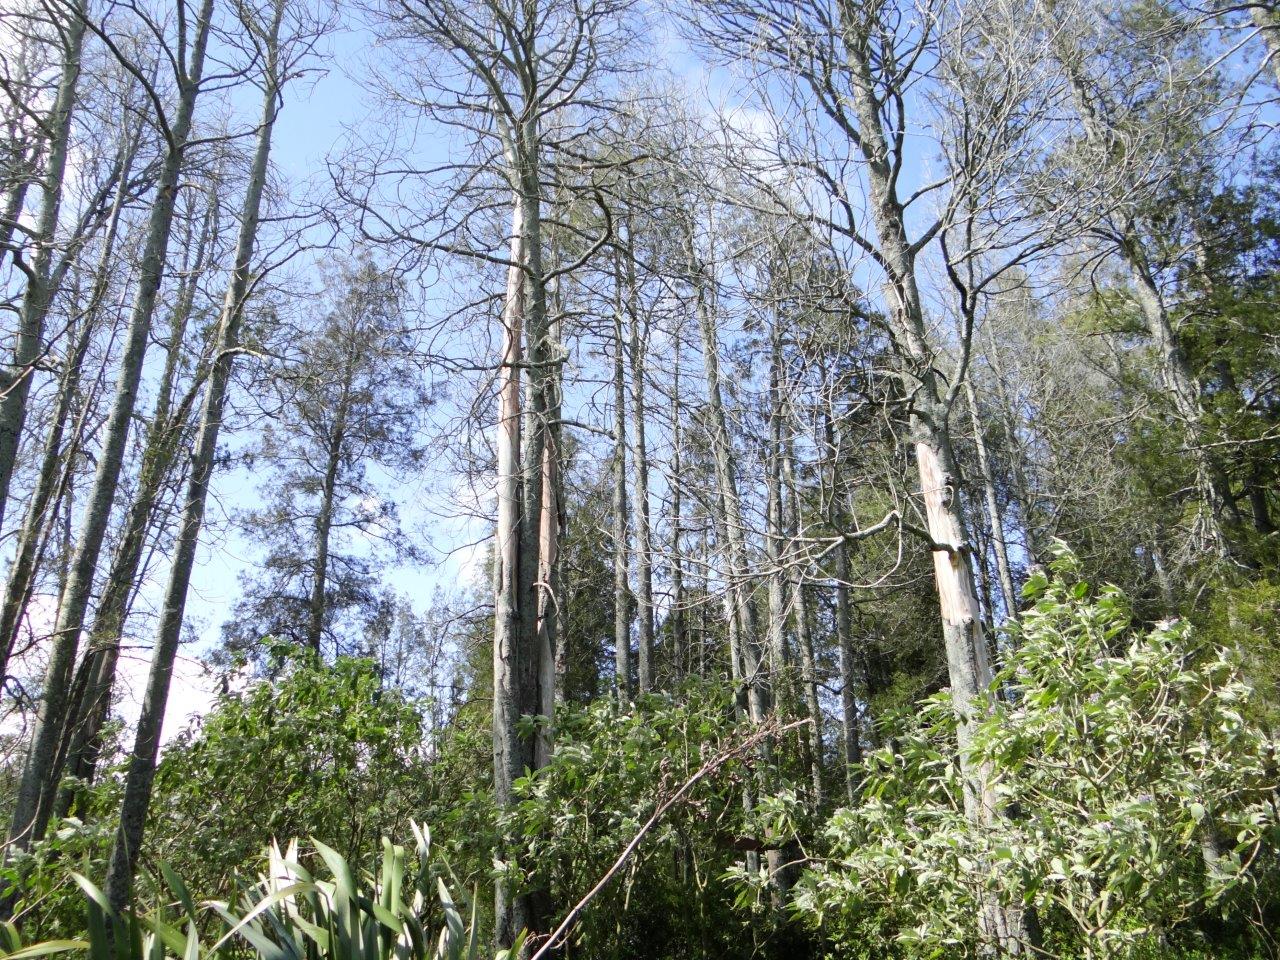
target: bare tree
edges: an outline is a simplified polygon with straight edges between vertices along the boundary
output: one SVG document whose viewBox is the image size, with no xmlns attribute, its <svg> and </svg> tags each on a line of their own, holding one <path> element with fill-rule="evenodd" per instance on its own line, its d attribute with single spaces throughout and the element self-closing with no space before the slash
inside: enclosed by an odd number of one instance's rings
<svg viewBox="0 0 1280 960">
<path fill-rule="evenodd" d="M 86 7 L 78 1 L 62 17 L 55 3 L 48 8 L 61 45 L 61 75 L 50 113 L 40 121 L 47 138 L 45 167 L 41 181 L 41 201 L 37 223 L 32 237 L 33 255 L 30 267 L 15 259 L 26 272 L 27 284 L 18 319 L 18 328 L 11 360 L 0 373 L 0 521 L 2 525 L 36 363 L 41 353 L 45 322 L 56 288 L 52 278 L 68 153 L 82 65 Z"/>
<path fill-rule="evenodd" d="M 40 798 L 47 795 L 67 709 L 70 680 L 97 564 L 121 471 L 161 281 L 165 270 L 179 178 L 188 151 L 197 98 L 200 91 L 215 0 L 203 0 L 193 22 L 186 3 L 179 3 L 172 53 L 179 98 L 171 115 L 155 94 L 150 97 L 164 141 L 164 155 L 149 218 L 136 296 L 119 365 L 115 396 L 104 431 L 103 447 L 61 600 L 36 727 L 28 753 L 10 829 L 11 850 L 24 850 L 44 833 L 49 811 Z M 92 27 L 101 41 L 119 52 L 107 29 L 81 15 L 83 26 Z"/>
</svg>

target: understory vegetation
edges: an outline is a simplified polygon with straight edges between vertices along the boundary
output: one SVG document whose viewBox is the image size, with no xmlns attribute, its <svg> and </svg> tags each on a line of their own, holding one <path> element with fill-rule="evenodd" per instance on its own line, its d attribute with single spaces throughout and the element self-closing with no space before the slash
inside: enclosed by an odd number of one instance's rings
<svg viewBox="0 0 1280 960">
<path fill-rule="evenodd" d="M 591 898 L 557 953 L 594 958 L 716 956 L 922 957 L 970 955 L 981 941 L 978 919 L 989 900 L 1036 911 L 1046 952 L 1063 957 L 1265 957 L 1280 908 L 1276 879 L 1280 816 L 1276 787 L 1280 745 L 1268 732 L 1276 712 L 1244 679 L 1240 656 L 1185 621 L 1135 622 L 1131 602 L 1118 588 L 1084 582 L 1077 557 L 1061 548 L 1049 571 L 1030 578 L 1013 656 L 972 708 L 978 717 L 967 749 L 992 786 L 998 814 L 979 828 L 964 813 L 964 779 L 954 751 L 957 715 L 946 692 L 880 723 L 876 749 L 855 769 L 856 799 L 817 803 L 801 758 L 805 732 L 800 726 L 760 739 L 734 712 L 731 686 L 701 679 L 624 705 L 606 697 L 558 714 L 554 759 L 516 783 L 517 803 L 501 814 L 491 799 L 486 713 L 462 709 L 448 728 L 424 741 L 424 705 L 382 686 L 372 660 L 346 657 L 330 665 L 281 646 L 271 677 L 231 694 L 168 748 L 158 771 L 141 900 L 130 914 L 115 917 L 91 879 L 105 871 L 111 836 L 90 825 L 117 801 L 118 781 L 109 776 L 80 795 L 76 813 L 8 873 L 23 884 L 16 917 L 25 940 L 102 956 L 206 956 L 401 958 L 494 956 L 481 932 L 493 922 L 486 891 L 497 878 L 571 906 L 587 896 L 638 834 L 642 839 L 610 883 Z M 785 851 L 785 890 L 765 866 L 744 867 L 744 852 Z M 668 799 L 708 769 L 647 831 L 642 828 Z M 498 859 L 503 834 L 521 838 L 511 860 Z"/>
<path fill-rule="evenodd" d="M 0 960 L 736 960 L 1280 960 L 1280 0 L 0 0 Z"/>
</svg>

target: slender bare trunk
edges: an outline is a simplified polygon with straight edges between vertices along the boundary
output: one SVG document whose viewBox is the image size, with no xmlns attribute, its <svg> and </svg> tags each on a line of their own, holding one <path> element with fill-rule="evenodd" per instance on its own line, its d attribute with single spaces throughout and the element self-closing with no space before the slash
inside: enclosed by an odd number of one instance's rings
<svg viewBox="0 0 1280 960">
<path fill-rule="evenodd" d="M 35 250 L 18 319 L 17 335 L 11 361 L 0 372 L 0 523 L 2 527 L 21 437 L 35 364 L 41 354 L 45 323 L 55 292 L 51 274 L 79 78 L 85 29 L 83 0 L 79 0 L 71 11 L 62 33 L 64 44 L 62 70 L 53 106 L 48 116 L 49 144 L 44 175 L 41 183 L 42 201 L 33 239 Z"/>
<path fill-rule="evenodd" d="M 330 553 L 330 541 L 338 472 L 341 462 L 345 440 L 346 392 L 335 421 L 334 431 L 329 439 L 325 472 L 321 484 L 319 509 L 315 523 L 312 560 L 313 570 L 312 586 L 308 600 L 308 626 L 306 636 L 306 644 L 316 655 L 320 655 L 327 614 L 327 577 Z"/>
<path fill-rule="evenodd" d="M 542 458 L 542 505 L 539 542 L 539 577 L 540 588 L 538 612 L 539 714 L 553 720 L 558 689 L 559 653 L 562 646 L 560 613 L 564 602 L 561 577 L 560 542 L 565 520 L 562 475 L 560 470 L 562 429 L 560 424 L 562 409 L 560 323 L 558 317 L 550 323 L 549 338 L 556 363 L 549 376 L 548 422 L 547 439 Z M 539 729 L 535 753 L 535 765 L 542 768 L 551 760 L 555 731 L 549 722 Z"/>
<path fill-rule="evenodd" d="M 36 725 L 17 797 L 10 832 L 11 850 L 25 850 L 42 835 L 47 824 L 36 816 L 40 797 L 48 779 L 65 717 L 71 675 L 96 568 L 121 470 L 158 293 L 166 262 L 177 191 L 202 74 L 214 0 L 203 0 L 197 21 L 187 74 L 179 78 L 179 106 L 170 128 L 155 199 L 150 212 L 136 298 L 121 356 L 115 396 L 103 434 L 103 445 L 60 607 Z"/>
<path fill-rule="evenodd" d="M 900 353 L 908 360 L 915 386 L 909 423 L 928 522 L 952 698 L 957 715 L 957 742 L 967 817 L 979 827 L 998 815 L 988 769 L 972 762 L 968 748 L 974 724 L 974 702 L 992 680 L 970 561 L 973 552 L 966 534 L 949 439 L 949 405 L 936 372 L 916 276 L 917 251 L 907 239 L 905 210 L 897 194 L 897 179 L 871 65 L 867 31 L 872 28 L 853 0 L 841 0 L 839 8 L 842 45 L 849 73 L 852 104 L 859 128 L 859 146 L 864 158 L 870 197 L 870 211 L 885 275 L 891 332 Z M 1023 911 L 985 899 L 978 921 L 983 952 L 1026 953 L 1034 948 L 1034 922 L 1028 923 Z"/>
<path fill-rule="evenodd" d="M 552 368 L 559 360 L 553 356 L 543 261 L 539 161 L 539 135 L 536 116 L 522 120 L 519 129 L 510 132 L 507 157 L 513 185 L 513 228 L 507 299 L 504 309 L 503 371 L 500 387 L 498 461 L 498 541 L 495 608 L 494 695 L 495 802 L 504 810 L 514 802 L 513 783 L 526 769 L 535 770 L 551 747 L 550 739 L 519 736 L 516 723 L 521 715 L 537 716 L 544 725 L 552 719 L 544 711 L 554 707 L 555 664 L 553 647 L 541 629 L 538 609 L 553 596 L 538 578 L 544 566 L 541 551 L 547 533 L 542 524 L 545 478 L 558 485 L 559 464 L 549 465 L 546 458 L 557 451 L 549 426 L 550 412 L 559 399 Z M 508 947 L 522 929 L 535 933 L 543 927 L 550 908 L 548 891 L 540 889 L 513 895 L 505 882 L 495 883 L 495 941 L 498 947 Z M 521 409 L 521 367 L 528 369 L 528 404 Z M 515 838 L 505 838 L 503 856 L 515 856 Z"/>
<path fill-rule="evenodd" d="M 819 697 L 817 668 L 803 569 L 796 567 L 790 571 L 789 581 L 790 595 L 796 626 L 796 644 L 800 658 L 801 680 L 806 711 L 811 722 L 808 728 L 808 756 L 814 808 L 821 808 L 825 797 L 823 770 L 823 714 Z M 787 534 L 793 538 L 799 529 L 801 518 L 801 506 L 796 484 L 791 453 L 789 449 L 783 463 L 784 479 L 787 495 Z"/>
<path fill-rule="evenodd" d="M 495 555 L 495 625 L 493 651 L 493 735 L 495 804 L 499 810 L 508 809 L 514 801 L 513 784 L 523 773 L 517 728 L 519 718 L 517 662 L 520 633 L 518 576 L 520 544 L 521 469 L 520 465 L 522 332 L 525 313 L 525 288 L 526 240 L 523 222 L 524 205 L 518 196 L 514 201 L 507 288 L 503 314 L 502 364 L 499 376 L 497 455 L 497 517 Z M 495 883 L 495 939 L 497 946 L 509 946 L 519 932 L 512 895 L 506 884 Z"/>
<path fill-rule="evenodd" d="M 137 138 L 126 133 L 121 149 L 121 172 L 87 301 L 83 310 L 78 334 L 70 331 L 75 343 L 67 351 L 49 433 L 46 438 L 40 467 L 19 535 L 0 611 L 0 679 L 5 676 L 21 616 L 30 598 L 36 570 L 43 523 L 60 484 L 61 462 L 78 448 L 81 430 L 77 430 L 67 450 L 63 451 L 63 441 L 87 354 L 107 290 L 117 253 L 115 245 L 127 190 L 126 185 L 137 147 Z"/>
<path fill-rule="evenodd" d="M 174 556 L 166 587 L 145 694 L 126 774 L 119 825 L 108 866 L 106 893 L 109 902 L 119 910 L 129 899 L 149 806 L 165 710 L 185 612 L 185 606 L 211 478 L 227 392 L 249 282 L 281 84 L 276 43 L 286 0 L 277 0 L 267 50 L 263 113 L 242 212 L 232 272 L 215 335 L 207 385 L 194 447 Z M 201 19 L 202 30 L 206 30 L 213 4 L 206 0 Z M 203 36 L 196 47 L 203 54 Z"/>
<path fill-rule="evenodd" d="M 693 668 L 685 606 L 686 602 L 682 546 L 683 479 L 682 474 L 682 413 L 680 401 L 680 345 L 678 331 L 674 342 L 673 381 L 671 399 L 672 446 L 669 488 L 670 502 L 670 548 L 669 566 L 671 582 L 671 606 L 668 617 L 676 674 L 680 679 Z"/>
<path fill-rule="evenodd" d="M 783 389 L 781 381 L 781 345 L 776 329 L 771 339 L 769 433 L 765 469 L 766 493 L 766 519 L 765 552 L 769 566 L 768 589 L 768 608 L 769 612 L 768 645 L 775 708 L 782 714 L 791 706 L 788 702 L 790 655 L 786 631 L 787 609 L 787 560 L 784 549 L 785 536 L 783 510 L 782 475 L 783 444 L 782 437 L 783 405 Z"/>
<path fill-rule="evenodd" d="M 628 246 L 627 271 L 629 329 L 629 350 L 634 448 L 635 481 L 634 488 L 637 583 L 636 593 L 638 630 L 637 645 L 638 688 L 640 693 L 646 693 L 653 689 L 655 681 L 652 552 L 652 536 L 649 497 L 649 465 L 646 440 L 646 419 L 645 402 L 646 384 L 645 361 L 645 339 L 640 328 L 638 297 L 633 252 Z"/>
<path fill-rule="evenodd" d="M 88 649 L 78 669 L 64 732 L 66 772 L 82 782 L 92 778 L 100 747 L 99 735 L 108 715 L 122 635 L 149 538 L 155 524 L 157 503 L 166 484 L 170 482 L 183 431 L 202 378 L 199 374 L 185 398 L 174 408 L 175 384 L 196 290 L 196 278 L 202 266 L 213 226 L 212 202 L 196 242 L 194 256 L 183 264 L 183 278 L 172 315 L 164 366 L 161 374 L 134 497 L 125 518 L 94 621 Z M 73 798 L 69 792 L 61 800 L 61 810 L 67 809 Z M 60 765 L 51 778 L 50 787 L 56 786 Z M 50 795 L 43 803 L 53 802 Z"/>
<path fill-rule="evenodd" d="M 710 280 L 706 266 L 696 257 L 690 225 L 686 224 L 685 249 L 695 284 L 696 308 L 702 345 L 708 397 L 707 415 L 717 493 L 718 520 L 724 540 L 726 589 L 729 605 L 731 636 L 737 639 L 734 659 L 746 692 L 749 714 L 754 724 L 763 722 L 768 713 L 768 693 L 758 653 L 758 627 L 751 595 L 736 459 L 729 432 L 722 395 L 717 324 Z"/>
<path fill-rule="evenodd" d="M 776 327 L 771 338 L 769 435 L 765 466 L 766 492 L 766 519 L 765 548 L 768 565 L 768 643 L 769 673 L 772 683 L 772 710 L 776 716 L 793 717 L 797 711 L 794 694 L 794 673 L 787 631 L 789 581 L 782 484 L 784 396 L 781 339 Z M 769 876 L 772 882 L 771 896 L 774 907 L 780 910 L 784 905 L 784 893 L 794 885 L 798 872 L 794 864 L 798 856 L 798 848 L 791 840 L 775 838 L 766 853 Z M 761 781 L 770 789 L 776 789 L 772 771 L 760 771 Z"/>
<path fill-rule="evenodd" d="M 627 495 L 626 402 L 622 313 L 622 281 L 619 257 L 615 252 L 615 282 L 617 290 L 614 314 L 614 419 L 613 502 L 614 631 L 615 683 L 619 697 L 625 700 L 629 697 L 631 664 L 630 659 L 629 536 L 629 524 Z"/>
<path fill-rule="evenodd" d="M 965 388 L 979 469 L 982 479 L 985 505 L 997 567 L 1001 595 L 1005 617 L 1017 621 L 1018 609 L 1001 512 L 999 506 L 993 470 L 990 462 L 987 444 L 978 409 L 976 394 L 971 381 L 966 380 Z"/>
<path fill-rule="evenodd" d="M 856 802 L 860 781 L 862 754 L 860 731 L 860 718 L 857 699 L 857 660 L 854 647 L 850 586 L 851 578 L 848 543 L 842 541 L 834 547 L 835 575 L 835 627 L 841 684 L 841 754 L 843 762 L 846 797 L 850 803 Z M 844 529 L 848 521 L 841 511 L 841 504 L 845 502 L 839 464 L 842 447 L 832 412 L 828 411 L 824 419 L 824 431 L 829 460 L 828 480 L 830 492 L 828 524 L 836 535 Z"/>
<path fill-rule="evenodd" d="M 1039 561 L 1039 540 L 1034 525 L 1031 490 L 1026 471 L 1027 452 L 1021 438 L 1013 401 L 1007 389 L 1009 375 L 1003 365 L 1000 347 L 993 334 L 988 341 L 986 357 L 994 375 L 995 391 L 999 404 L 999 413 L 1005 432 L 1010 454 L 1010 494 L 1015 504 L 1022 527 L 1023 546 L 1029 562 L 1033 564 Z"/>
</svg>

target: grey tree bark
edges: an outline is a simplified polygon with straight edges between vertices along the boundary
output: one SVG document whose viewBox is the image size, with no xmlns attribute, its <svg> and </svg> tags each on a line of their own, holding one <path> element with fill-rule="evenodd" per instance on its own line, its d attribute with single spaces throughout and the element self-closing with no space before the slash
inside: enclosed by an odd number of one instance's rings
<svg viewBox="0 0 1280 960">
<path fill-rule="evenodd" d="M 760 659 L 757 617 L 751 599 L 750 572 L 745 544 L 745 529 L 738 486 L 738 470 L 724 406 L 721 384 L 719 335 L 708 268 L 698 257 L 695 250 L 691 224 L 686 224 L 685 251 L 694 285 L 708 399 L 707 424 L 710 435 L 717 496 L 718 518 L 725 545 L 725 588 L 731 629 L 736 631 L 736 653 L 734 657 L 747 698 L 747 711 L 753 723 L 763 723 L 769 712 L 769 694 Z"/>
<path fill-rule="evenodd" d="M 538 731 L 534 760 L 536 768 L 540 768 L 549 762 L 554 748 L 554 717 L 561 666 L 560 652 L 563 646 L 560 614 L 565 602 L 561 571 L 560 541 L 567 522 L 565 511 L 562 471 L 562 364 L 561 325 L 558 314 L 549 323 L 549 342 L 554 363 L 549 378 L 548 405 L 548 426 L 542 460 L 542 506 L 540 522 L 539 555 L 538 644 L 537 648 L 539 707 L 538 714 L 547 720 Z"/>
<path fill-rule="evenodd" d="M 205 509 L 229 383 L 248 291 L 275 122 L 278 115 L 283 77 L 280 70 L 278 40 L 286 0 L 275 0 L 272 21 L 267 35 L 263 111 L 241 215 L 231 275 L 215 334 L 208 379 L 195 442 L 173 561 L 166 586 L 145 694 L 126 774 L 119 824 L 109 862 L 105 892 L 110 904 L 118 910 L 129 901 L 149 804 L 164 716 L 185 612 L 185 604 Z M 212 11 L 212 0 L 206 0 L 201 22 L 205 31 Z"/>
<path fill-rule="evenodd" d="M 859 772 L 862 761 L 862 750 L 860 732 L 860 715 L 857 700 L 857 659 L 854 645 L 850 582 L 849 543 L 842 541 L 834 547 L 835 575 L 835 633 L 839 657 L 841 712 L 841 755 L 843 762 L 846 796 L 849 803 L 856 803 L 860 783 Z M 828 460 L 829 510 L 828 523 L 834 533 L 843 530 L 847 525 L 841 511 L 846 498 L 840 474 L 841 438 L 835 424 L 838 417 L 835 411 L 827 410 L 824 415 L 824 429 Z"/>
<path fill-rule="evenodd" d="M 67 585 L 61 601 L 39 710 L 16 801 L 10 831 L 11 850 L 22 851 L 42 835 L 47 824 L 37 816 L 41 796 L 47 784 L 65 718 L 71 674 L 91 592 L 93 580 L 122 466 L 158 293 L 165 268 L 179 177 L 184 161 L 202 76 L 214 0 L 203 0 L 194 27 L 189 46 L 179 58 L 177 110 L 168 129 L 155 200 L 151 206 L 141 264 L 138 287 L 121 355 L 114 399 L 103 433 L 103 446 L 70 567 Z"/>
<path fill-rule="evenodd" d="M 121 172 L 103 236 L 101 252 L 95 267 L 78 334 L 70 331 L 73 345 L 67 349 L 49 432 L 46 437 L 40 466 L 18 537 L 14 558 L 10 566 L 0 616 L 0 680 L 6 675 L 21 616 L 29 601 L 36 569 L 42 527 L 51 504 L 55 504 L 63 460 L 73 456 L 79 444 L 79 429 L 64 451 L 63 442 L 74 399 L 79 387 L 83 366 L 107 291 L 117 252 L 115 246 L 137 144 L 137 137 L 127 129 L 120 144 Z"/>
<path fill-rule="evenodd" d="M 514 801 L 513 784 L 524 771 L 516 726 L 519 719 L 520 597 L 518 577 L 520 548 L 521 422 L 521 383 L 522 335 L 525 312 L 525 272 L 527 238 L 524 231 L 524 204 L 517 193 L 514 200 L 506 297 L 502 317 L 503 328 L 496 451 L 497 507 L 495 555 L 495 625 L 493 647 L 493 711 L 494 797 L 498 809 L 508 808 Z M 517 915 L 517 905 L 506 884 L 501 880 L 495 884 L 495 943 L 508 947 L 522 928 L 524 917 Z"/>
<path fill-rule="evenodd" d="M 800 657 L 801 679 L 806 712 L 811 722 L 808 728 L 808 760 L 814 808 L 822 808 L 825 796 L 823 765 L 824 754 L 823 735 L 824 718 L 820 700 L 817 667 L 804 570 L 798 567 L 792 567 L 789 578 L 790 600 L 795 617 L 796 645 Z M 792 452 L 788 450 L 783 462 L 784 482 L 786 488 L 787 536 L 795 537 L 800 527 L 801 517 L 801 504 L 795 478 Z"/>
<path fill-rule="evenodd" d="M 308 603 L 308 627 L 305 640 L 308 646 L 316 655 L 320 655 L 327 614 L 327 581 L 330 551 L 330 542 L 338 473 L 344 453 L 346 422 L 348 411 L 347 399 L 350 383 L 348 379 L 335 419 L 326 454 L 325 472 L 321 482 L 319 511 L 315 523 L 312 557 L 313 577 Z"/>
<path fill-rule="evenodd" d="M 178 369 L 196 294 L 196 280 L 205 263 L 216 206 L 212 196 L 192 252 L 188 250 L 165 345 L 165 357 L 141 461 L 135 494 L 124 519 L 90 635 L 89 647 L 78 668 L 63 734 L 65 772 L 83 782 L 92 779 L 100 747 L 99 735 L 108 716 L 124 626 L 155 520 L 157 503 L 167 483 L 171 482 L 180 442 L 203 377 L 200 372 L 183 398 L 175 397 Z M 42 804 L 53 803 L 52 790 L 60 779 L 63 763 L 56 763 Z M 65 812 L 73 798 L 69 792 L 63 796 L 59 807 Z"/>
<path fill-rule="evenodd" d="M 684 582 L 683 535 L 682 417 L 680 398 L 680 347 L 678 330 L 674 342 L 671 408 L 672 447 L 671 451 L 669 491 L 670 501 L 669 557 L 668 562 L 670 580 L 671 604 L 668 619 L 677 676 L 681 678 L 693 669 L 686 615 L 686 594 Z"/>
<path fill-rule="evenodd" d="M 997 567 L 998 578 L 1005 616 L 1016 621 L 1018 617 L 1017 596 L 1015 591 L 1001 511 L 999 507 L 994 475 L 989 456 L 985 433 L 979 413 L 976 394 L 971 380 L 967 378 L 965 384 L 966 395 L 979 469 L 981 475 L 985 505 Z"/>
<path fill-rule="evenodd" d="M 790 681 L 790 650 L 787 641 L 787 594 L 788 572 L 785 550 L 786 537 L 784 525 L 782 478 L 784 402 L 781 367 L 782 363 L 780 333 L 775 327 L 771 336 L 768 435 L 765 469 L 766 503 L 765 553 L 768 564 L 768 603 L 769 617 L 768 638 L 769 672 L 772 680 L 775 706 L 780 712 L 787 712 Z"/>
<path fill-rule="evenodd" d="M 952 697 L 958 718 L 957 737 L 966 815 L 978 825 L 1000 816 L 988 770 L 970 761 L 969 747 L 974 721 L 974 701 L 993 679 L 979 608 L 974 592 L 973 553 L 966 531 L 949 433 L 951 395 L 939 382 L 916 278 L 916 260 L 922 241 L 909 242 L 904 207 L 898 195 L 898 176 L 872 73 L 869 33 L 875 26 L 855 4 L 841 0 L 839 26 L 857 126 L 857 146 L 865 161 L 870 207 L 890 312 L 890 328 L 898 350 L 910 365 L 914 398 L 909 420 L 930 538 Z M 1021 910 L 986 901 L 979 919 L 984 951 L 1023 955 L 1035 949 L 1034 934 Z"/>
<path fill-rule="evenodd" d="M 615 253 L 614 261 L 616 294 L 614 309 L 614 353 L 613 376 L 614 410 L 613 493 L 612 506 L 613 528 L 614 623 L 615 685 L 619 698 L 625 701 L 630 697 L 631 674 L 630 637 L 629 542 L 630 532 L 627 491 L 627 413 L 624 365 L 625 345 L 622 319 L 623 299 L 621 255 Z"/>
<path fill-rule="evenodd" d="M 551 743 L 541 737 L 522 738 L 516 726 L 521 715 L 542 717 L 542 724 L 552 721 L 543 709 L 553 709 L 555 693 L 542 687 L 555 680 L 554 649 L 540 630 L 539 606 L 549 597 L 539 580 L 545 531 L 542 520 L 547 457 L 554 444 L 549 437 L 549 411 L 555 400 L 544 269 L 539 170 L 539 136 L 536 116 L 523 117 L 508 135 L 507 158 L 514 191 L 511 260 L 504 313 L 503 370 L 500 390 L 498 460 L 498 561 L 494 653 L 494 703 L 495 799 L 501 809 L 514 803 L 513 783 L 526 769 L 533 770 Z M 549 907 L 545 891 L 537 890 L 513 895 L 503 880 L 495 884 L 495 944 L 510 947 L 521 930 L 541 930 Z M 528 369 L 527 405 L 521 406 L 521 369 Z"/>
<path fill-rule="evenodd" d="M 637 667 L 638 689 L 641 694 L 650 692 L 655 685 L 652 534 L 649 499 L 649 463 L 646 439 L 646 377 L 645 364 L 647 338 L 641 329 L 632 235 L 627 231 L 627 288 L 629 335 L 628 355 L 631 391 L 631 411 L 633 424 L 635 479 L 633 494 L 635 510 L 637 636 Z"/>
<path fill-rule="evenodd" d="M 35 364 L 41 353 L 45 322 L 55 292 L 51 277 L 73 118 L 80 75 L 84 36 L 86 31 L 84 2 L 80 0 L 73 7 L 62 32 L 63 58 L 60 80 L 47 123 L 49 138 L 44 174 L 41 180 L 41 205 L 33 237 L 35 251 L 27 276 L 27 285 L 19 312 L 17 333 L 12 358 L 0 371 L 0 527 L 3 523 L 22 432 Z"/>
</svg>

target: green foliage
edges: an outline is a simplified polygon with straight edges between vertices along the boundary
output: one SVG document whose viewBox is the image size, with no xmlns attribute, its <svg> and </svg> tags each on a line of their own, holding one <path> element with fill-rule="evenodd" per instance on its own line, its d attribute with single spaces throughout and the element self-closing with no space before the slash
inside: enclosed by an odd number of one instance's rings
<svg viewBox="0 0 1280 960">
<path fill-rule="evenodd" d="M 16 894 L 14 919 L 21 923 L 26 938 L 47 941 L 79 938 L 83 933 L 85 920 L 81 893 L 68 869 L 71 864 L 83 874 L 105 873 L 115 829 L 111 816 L 118 809 L 120 793 L 118 781 L 110 779 L 81 794 L 82 816 L 65 818 L 41 841 L 23 853 L 9 856 L 0 871 L 5 887 Z"/>
<path fill-rule="evenodd" d="M 340 657 L 332 666 L 320 664 L 313 657 L 286 647 L 283 665 L 273 680 L 254 683 L 245 691 L 225 694 L 201 724 L 167 747 L 159 767 L 148 832 L 148 856 L 170 863 L 196 890 L 224 891 L 231 876 L 274 839 L 310 835 L 352 858 L 376 837 L 401 831 L 412 816 L 421 815 L 423 784 L 429 779 L 423 751 L 423 724 L 420 708 L 395 689 L 385 689 L 373 661 Z"/>
<path fill-rule="evenodd" d="M 1018 650 L 992 690 L 976 705 L 972 743 L 974 769 L 986 768 L 1003 815 L 977 826 L 966 817 L 954 743 L 956 715 L 947 695 L 931 698 L 897 740 L 898 753 L 882 750 L 867 760 L 865 803 L 836 813 L 829 827 L 832 859 L 807 873 L 795 899 L 796 908 L 840 944 L 871 943 L 873 954 L 969 956 L 976 948 L 979 905 L 993 901 L 1036 905 L 1054 954 L 1133 958 L 1188 919 L 1210 910 L 1232 911 L 1272 856 L 1277 831 L 1273 801 L 1276 744 L 1248 719 L 1252 693 L 1230 654 L 1202 640 L 1183 622 L 1162 622 L 1147 630 L 1134 625 L 1126 599 L 1112 587 L 1095 592 L 1078 578 L 1076 558 L 1062 550 L 1052 576 L 1036 575 L 1026 587 L 1032 603 L 1015 635 Z"/>
<path fill-rule="evenodd" d="M 380 868 L 376 874 L 360 871 L 338 852 L 318 841 L 312 843 L 328 877 L 319 876 L 302 865 L 295 840 L 283 854 L 274 843 L 266 854 L 265 873 L 244 889 L 236 904 L 211 900 L 197 905 L 185 883 L 165 863 L 160 866 L 164 886 L 156 892 L 154 908 L 144 913 L 115 914 L 100 889 L 82 874 L 70 874 L 82 892 L 86 916 L 84 939 L 48 941 L 22 948 L 12 924 L 3 930 L 12 960 L 84 950 L 92 960 L 199 960 L 218 956 L 275 960 L 478 960 L 481 950 L 474 906 L 466 918 L 431 856 L 429 831 L 412 825 L 416 841 L 414 855 L 383 837 Z M 501 950 L 494 960 L 505 960 L 509 952 Z M 431 932 L 436 922 L 441 924 L 438 936 Z M 519 942 L 509 955 L 519 955 Z"/>
<path fill-rule="evenodd" d="M 1203 635 L 1217 645 L 1238 652 L 1243 670 L 1257 694 L 1250 700 L 1251 714 L 1257 721 L 1275 729 L 1280 722 L 1280 583 L 1270 580 L 1258 580 L 1236 587 L 1223 587 L 1214 597 L 1212 602 L 1194 616 Z"/>
<path fill-rule="evenodd" d="M 386 494 L 384 478 L 421 467 L 422 449 L 418 434 L 423 412 L 433 400 L 411 363 L 405 362 L 416 344 L 402 321 L 410 302 L 403 281 L 365 251 L 327 271 L 325 285 L 302 330 L 275 323 L 267 333 L 275 340 L 273 374 L 265 379 L 266 394 L 257 400 L 272 413 L 246 458 L 269 468 L 256 509 L 237 512 L 237 523 L 263 553 L 252 574 L 241 575 L 243 595 L 222 631 L 229 652 L 257 655 L 262 637 L 285 639 L 339 655 L 366 648 L 362 628 L 378 617 L 378 572 L 385 561 L 417 558 L 416 544 L 401 527 L 397 502 Z M 320 635 L 313 636 L 313 604 L 320 599 Z"/>
<path fill-rule="evenodd" d="M 565 911 L 594 885 L 658 806 L 708 761 L 742 740 L 746 731 L 735 718 L 730 690 L 716 683 L 692 683 L 677 697 L 651 694 L 623 706 L 610 697 L 580 709 L 567 709 L 559 722 L 555 753 L 550 765 L 517 783 L 519 802 L 504 826 L 524 842 L 518 864 L 508 864 L 532 887 L 550 889 L 551 900 Z M 743 956 L 751 937 L 766 937 L 769 925 L 735 909 L 732 889 L 720 878 L 743 855 L 737 847 L 761 837 L 761 823 L 744 819 L 743 790 L 753 781 L 749 763 L 736 759 L 702 782 L 647 837 L 626 870 L 592 904 L 574 934 L 573 954 L 600 960 L 613 957 Z"/>
</svg>

